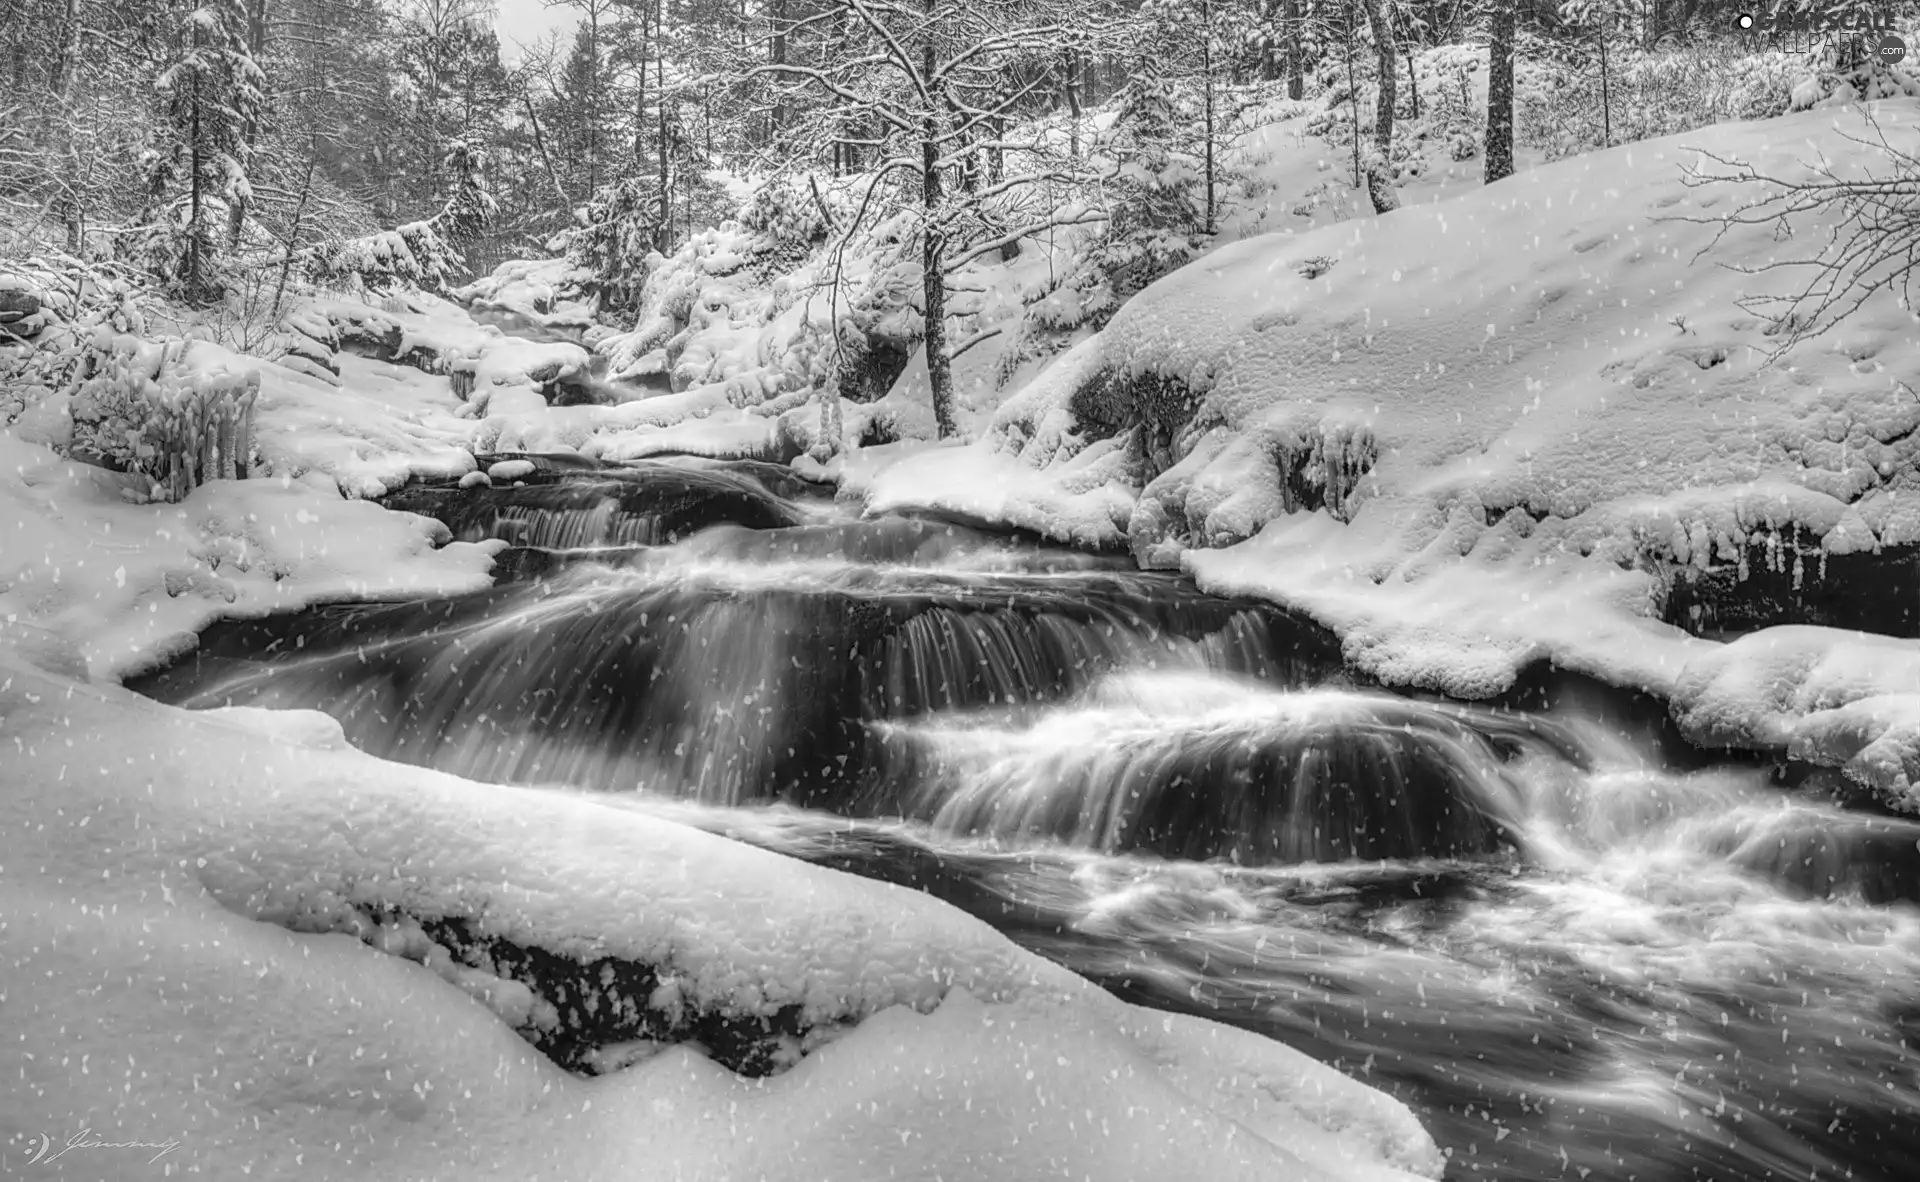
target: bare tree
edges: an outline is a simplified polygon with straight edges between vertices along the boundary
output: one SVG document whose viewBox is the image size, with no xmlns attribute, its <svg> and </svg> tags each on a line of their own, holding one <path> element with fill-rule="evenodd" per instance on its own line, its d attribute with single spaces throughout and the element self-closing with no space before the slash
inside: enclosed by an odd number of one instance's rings
<svg viewBox="0 0 1920 1182">
<path fill-rule="evenodd" d="M 776 30 L 787 40 L 787 60 L 759 65 L 748 77 L 772 77 L 784 103 L 820 113 L 823 125 L 875 129 L 869 138 L 850 137 L 844 142 L 882 154 L 863 179 L 855 215 L 841 229 L 839 251 L 860 230 L 879 193 L 904 182 L 914 192 L 922 283 L 924 347 L 939 435 L 956 435 L 951 360 L 975 342 L 948 343 L 947 282 L 953 271 L 990 252 L 1006 250 L 1047 228 L 1097 219 L 1098 215 L 1063 209 L 1066 194 L 1092 167 L 1037 123 L 1020 133 L 1004 132 L 1060 86 L 1070 36 L 1088 26 L 1094 8 L 1086 0 L 826 0 L 804 15 L 790 18 Z M 978 166 L 982 152 L 1005 161 L 1000 180 L 982 180 Z M 818 36 L 838 16 L 842 19 L 845 36 Z M 1016 65 L 1025 66 L 1018 85 L 1007 85 Z"/>
<path fill-rule="evenodd" d="M 1701 156 L 1722 167 L 1718 172 L 1690 166 L 1684 181 L 1691 188 L 1728 185 L 1756 191 L 1735 209 L 1720 215 L 1690 216 L 1678 220 L 1718 225 L 1714 239 L 1695 256 L 1706 254 L 1738 227 L 1770 227 L 1776 240 L 1797 240 L 1811 225 L 1808 248 L 1796 257 L 1777 258 L 1757 266 L 1730 264 L 1734 270 L 1755 275 L 1805 275 L 1805 281 L 1786 294 L 1755 293 L 1741 298 L 1740 305 L 1772 322 L 1770 332 L 1779 342 L 1771 356 L 1777 357 L 1797 343 L 1830 330 L 1879 292 L 1892 293 L 1908 309 L 1914 308 L 1920 261 L 1920 149 L 1894 144 L 1869 111 L 1870 136 L 1845 136 L 1862 150 L 1857 175 L 1842 175 L 1825 155 L 1811 162 L 1806 177 L 1786 178 L 1764 174 L 1750 164 L 1701 151 Z"/>
</svg>

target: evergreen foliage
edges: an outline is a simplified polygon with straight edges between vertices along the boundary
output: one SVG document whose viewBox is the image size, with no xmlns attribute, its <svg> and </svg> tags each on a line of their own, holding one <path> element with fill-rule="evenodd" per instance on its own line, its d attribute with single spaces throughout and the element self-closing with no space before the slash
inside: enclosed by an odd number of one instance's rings
<svg viewBox="0 0 1920 1182">
<path fill-rule="evenodd" d="M 149 166 L 152 235 L 147 241 L 148 263 L 181 298 L 193 304 L 209 304 L 220 298 L 225 286 L 219 266 L 223 220 L 229 246 L 238 244 L 253 193 L 247 171 L 264 102 L 265 78 L 254 61 L 246 35 L 246 13 L 239 0 L 204 0 L 180 20 L 170 62 L 155 81 L 166 115 L 162 136 Z"/>
</svg>

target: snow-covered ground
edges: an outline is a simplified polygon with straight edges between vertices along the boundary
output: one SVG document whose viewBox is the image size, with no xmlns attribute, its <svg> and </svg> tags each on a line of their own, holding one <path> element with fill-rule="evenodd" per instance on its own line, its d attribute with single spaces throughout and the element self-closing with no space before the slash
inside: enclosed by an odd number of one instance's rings
<svg viewBox="0 0 1920 1182">
<path fill-rule="evenodd" d="M 1131 1008 L 926 895 L 816 868 L 577 794 L 487 786 L 376 760 L 350 749 L 332 720 L 312 712 L 180 711 L 74 678 L 83 658 L 71 641 L 16 626 L 0 655 L 0 737 L 7 749 L 6 791 L 0 794 L 0 957 L 10 1032 L 0 1162 L 57 1178 L 135 1178 L 149 1166 L 210 1177 L 594 1179 L 1174 1177 L 1388 1180 L 1440 1173 L 1434 1145 L 1402 1105 L 1273 1041 L 1209 1023 Z M 475 933 L 582 959 L 615 958 L 652 968 L 662 983 L 646 1004 L 742 1018 L 796 1011 L 813 1046 L 791 1070 L 756 1080 L 738 1076 L 684 1045 L 628 1048 L 631 1066 L 588 1080 L 561 1071 L 512 1030 L 555 1019 L 525 987 L 453 961 L 404 921 L 466 920 Z"/>
<path fill-rule="evenodd" d="M 927 445 L 924 367 L 911 367 L 879 403 L 816 406 L 780 354 L 814 314 L 795 292 L 688 290 L 702 329 L 669 367 L 655 325 L 600 342 L 631 373 L 674 371 L 676 392 L 597 405 L 549 407 L 543 386 L 591 372 L 585 347 L 509 340 L 441 301 L 315 309 L 418 347 L 432 373 L 340 353 L 338 379 L 197 344 L 190 356 L 207 371 L 259 366 L 258 479 L 207 484 L 177 505 L 143 503 L 133 479 L 57 458 L 64 407 L 40 403 L 0 438 L 0 965 L 0 1006 L 18 1017 L 1 1153 L 8 1169 L 81 1131 L 176 1143 L 162 1161 L 217 1176 L 889 1177 L 938 1161 L 942 1177 L 1392 1177 L 1439 1172 L 1434 1146 L 1401 1105 L 1265 1039 L 1126 1006 L 928 898 L 807 867 L 573 794 L 485 786 L 377 761 L 346 748 L 334 723 L 312 713 L 181 713 L 107 684 L 177 648 L 209 620 L 338 599 L 453 592 L 485 585 L 496 544 L 448 543 L 439 525 L 364 502 L 414 475 L 473 473 L 476 453 L 539 448 L 625 459 L 667 450 L 790 459 L 875 512 L 913 508 L 1008 524 L 1190 570 L 1207 588 L 1271 597 L 1338 630 L 1352 664 L 1391 682 L 1484 697 L 1538 658 L 1665 695 L 1699 738 L 1786 747 L 1908 800 L 1920 775 L 1920 643 L 1795 627 L 1718 644 L 1656 622 L 1660 565 L 1736 561 L 1750 542 L 1802 532 L 1833 554 L 1920 541 L 1920 326 L 1883 292 L 1835 331 L 1766 366 L 1776 340 L 1735 298 L 1783 280 L 1741 273 L 1788 250 L 1763 226 L 1711 239 L 1739 191 L 1682 179 L 1699 145 L 1789 176 L 1820 150 L 1853 168 L 1857 113 L 1825 111 L 1640 144 L 1537 168 L 1491 189 L 1224 246 L 1139 295 L 1100 334 L 1066 333 L 1059 356 L 1017 360 L 984 343 L 959 368 L 971 443 Z M 551 1019 L 525 989 L 452 961 L 406 922 L 457 918 L 494 939 L 648 966 L 674 984 L 650 1004 L 748 1017 L 798 1009 L 811 1052 L 785 1073 L 749 1081 L 682 1047 L 590 1081 L 562 1072 L 513 1031 Z M 40 1164 L 55 1177 L 129 1177 L 129 1151 L 93 1147 Z M 880 422 L 900 441 L 820 460 L 803 455 L 836 414 L 843 444 Z M 564 320 L 524 268 L 496 302 Z M 1920 135 L 1913 103 L 1883 102 L 1876 115 L 1897 143 Z M 990 276 L 1014 285 L 1051 264 L 1037 250 Z M 976 331 L 1020 302 L 1004 290 L 978 303 Z"/>
<path fill-rule="evenodd" d="M 180 648 L 214 617 L 259 615 L 321 601 L 451 593 L 486 586 L 497 543 L 448 543 L 445 527 L 365 500 L 418 474 L 477 474 L 474 454 L 516 442 L 623 441 L 632 449 L 701 429 L 704 408 L 726 432 L 750 417 L 698 391 L 613 406 L 548 407 L 538 387 L 585 360 L 579 346 L 508 341 L 437 300 L 400 308 L 316 307 L 337 329 L 354 323 L 430 368 L 474 375 L 464 400 L 448 375 L 341 353 L 297 369 L 196 342 L 181 363 L 204 373 L 258 368 L 254 479 L 205 483 L 175 505 L 148 501 L 146 479 L 59 458 L 71 421 L 63 398 L 40 399 L 0 437 L 0 1009 L 12 1016 L 0 1130 L 0 1173 L 114 1179 L 178 1172 L 215 1177 L 775 1178 L 1162 1178 L 1194 1171 L 1221 1178 L 1389 1179 L 1439 1175 L 1440 1153 L 1405 1106 L 1276 1042 L 1222 1026 L 1127 1006 L 932 898 L 792 861 L 573 793 L 495 787 L 383 762 L 352 750 L 326 716 L 302 712 L 187 712 L 139 698 L 111 682 Z M 680 1021 L 797 1024 L 782 1071 L 759 1079 L 734 1073 L 688 1042 L 616 1045 L 595 1079 L 566 1072 L 529 1040 L 563 1022 L 555 1002 L 434 942 L 435 923 L 579 963 L 619 961 L 658 984 L 647 995 L 602 1000 Z"/>
<path fill-rule="evenodd" d="M 1725 171 L 1697 148 L 1785 177 L 1806 176 L 1817 153 L 1854 176 L 1870 156 L 1846 137 L 1874 136 L 1856 108 L 1731 125 L 1563 161 L 1444 203 L 1225 247 L 1154 285 L 1002 407 L 984 439 L 860 475 L 869 504 L 999 518 L 1069 539 L 1129 545 L 1145 564 L 1187 568 L 1210 590 L 1259 594 L 1304 611 L 1341 633 L 1351 662 L 1384 680 L 1476 698 L 1501 691 L 1522 666 L 1542 658 L 1680 701 L 1701 685 L 1729 683 L 1701 672 L 1773 646 L 1766 632 L 1729 651 L 1656 621 L 1662 566 L 1743 562 L 1747 545 L 1801 536 L 1834 554 L 1919 542 L 1920 320 L 1889 291 L 1876 292 L 1838 328 L 1768 363 L 1780 341 L 1740 297 L 1792 291 L 1804 271 L 1750 272 L 1819 247 L 1828 224 L 1806 218 L 1789 241 L 1767 224 L 1721 231 L 1720 217 L 1754 194 L 1752 186 L 1688 183 L 1686 170 Z M 1842 717 L 1799 718 L 1795 749 L 1902 798 L 1920 775 L 1913 723 L 1890 694 L 1912 694 L 1919 644 L 1877 643 L 1881 674 L 1808 708 L 1854 707 Z M 1880 130 L 1910 151 L 1920 137 L 1920 107 L 1901 100 L 1875 105 Z M 1718 699 L 1715 714 L 1745 713 L 1754 734 L 1783 701 Z"/>
</svg>

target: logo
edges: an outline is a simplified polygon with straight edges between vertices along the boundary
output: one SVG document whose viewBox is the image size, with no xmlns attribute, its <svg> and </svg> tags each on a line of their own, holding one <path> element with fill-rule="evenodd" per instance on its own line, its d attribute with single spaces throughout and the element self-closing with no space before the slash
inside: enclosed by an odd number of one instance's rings
<svg viewBox="0 0 1920 1182">
<path fill-rule="evenodd" d="M 155 1151 L 147 1160 L 150 1165 L 180 1147 L 181 1142 L 172 1138 L 162 1141 L 117 1141 L 107 1140 L 95 1134 L 91 1128 L 84 1128 L 61 1142 L 43 1132 L 29 1142 L 29 1165 L 47 1165 L 76 1150 L 105 1150 L 128 1149 Z"/>
<path fill-rule="evenodd" d="M 1791 7 L 1781 4 L 1773 7 L 1740 12 L 1732 19 L 1736 31 L 1773 34 L 1798 33 L 1821 33 L 1851 35 L 1887 35 L 1893 32 L 1895 23 L 1892 11 L 1869 11 L 1856 8 L 1838 9 L 1819 4 Z"/>
<path fill-rule="evenodd" d="M 1819 0 L 1804 0 L 1797 4 L 1790 1 L 1739 12 L 1732 17 L 1732 31 L 1736 34 L 1764 38 L 1772 48 L 1790 51 L 1810 50 L 1824 42 L 1853 38 L 1867 55 L 1888 66 L 1905 59 L 1906 45 L 1896 34 L 1892 10 L 1872 11 L 1855 8 L 1840 9 Z"/>
</svg>

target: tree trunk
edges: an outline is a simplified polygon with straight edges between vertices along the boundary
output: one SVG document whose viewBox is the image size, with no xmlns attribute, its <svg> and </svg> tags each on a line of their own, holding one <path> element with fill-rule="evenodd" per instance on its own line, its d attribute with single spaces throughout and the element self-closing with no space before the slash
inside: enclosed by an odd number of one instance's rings
<svg viewBox="0 0 1920 1182">
<path fill-rule="evenodd" d="M 638 64 L 638 78 L 635 93 L 633 120 L 633 149 L 635 174 L 641 173 L 646 164 L 645 135 L 647 123 L 646 114 L 647 62 L 650 43 L 645 11 L 642 10 L 639 30 L 640 42 Z"/>
<path fill-rule="evenodd" d="M 203 300 L 202 277 L 202 202 L 203 148 L 200 129 L 201 113 L 199 76 L 196 70 L 194 78 L 189 130 L 190 212 L 187 240 L 187 277 L 186 292 L 189 303 L 199 303 Z M 201 36 L 196 30 L 195 43 L 201 43 Z"/>
<path fill-rule="evenodd" d="M 587 124 L 588 194 L 590 201 L 599 188 L 601 115 L 600 100 L 600 59 L 598 43 L 598 23 L 599 7 L 597 3 L 589 3 L 586 7 L 588 34 L 589 75 Z"/>
<path fill-rule="evenodd" d="M 263 55 L 267 44 L 270 21 L 268 13 L 270 0 L 248 0 L 247 8 L 249 53 L 257 60 Z"/>
<path fill-rule="evenodd" d="M 80 28 L 77 0 L 64 0 L 62 20 L 57 36 L 54 59 L 48 78 L 50 92 L 57 101 L 64 102 L 67 96 L 77 57 Z"/>
<path fill-rule="evenodd" d="M 531 96 L 523 91 L 522 96 L 524 108 L 528 117 L 536 146 L 543 162 L 552 187 L 562 204 L 570 208 L 572 203 L 559 178 L 533 105 Z"/>
<path fill-rule="evenodd" d="M 1411 103 L 1411 118 L 1418 120 L 1420 116 L 1417 76 L 1415 66 L 1413 49 L 1410 43 L 1403 43 L 1403 50 L 1408 71 L 1409 92 Z"/>
<path fill-rule="evenodd" d="M 1216 232 L 1217 193 L 1216 126 L 1216 105 L 1213 54 L 1212 0 L 1202 0 L 1201 9 L 1204 155 L 1204 232 L 1209 235 Z"/>
<path fill-rule="evenodd" d="M 1493 0 L 1490 34 L 1488 103 L 1485 136 L 1486 154 L 1484 178 L 1487 184 L 1509 177 L 1514 172 L 1513 138 L 1514 63 L 1515 49 L 1515 0 Z"/>
<path fill-rule="evenodd" d="M 1277 47 L 1278 38 L 1274 37 L 1276 0 L 1260 0 L 1258 7 L 1259 26 L 1265 38 L 1259 66 L 1259 77 L 1261 81 L 1270 83 L 1279 79 L 1281 72 L 1280 54 Z"/>
<path fill-rule="evenodd" d="M 657 156 L 657 173 L 659 217 L 656 227 L 656 249 L 664 254 L 671 247 L 671 196 L 669 186 L 668 107 L 664 73 L 665 62 L 664 45 L 664 0 L 654 0 L 654 43 L 661 50 L 656 68 L 656 88 L 659 106 Z"/>
<path fill-rule="evenodd" d="M 63 16 L 48 81 L 55 108 L 50 137 L 51 156 L 67 163 L 69 184 L 62 188 L 53 205 L 66 231 L 67 249 L 71 254 L 84 254 L 84 230 L 83 201 L 75 176 L 77 161 L 71 159 L 75 120 L 67 102 L 79 51 L 80 25 L 77 0 L 65 0 Z"/>
<path fill-rule="evenodd" d="M 944 275 L 942 271 L 944 241 L 935 217 L 942 198 L 942 180 L 938 164 L 941 121 L 936 104 L 929 104 L 924 120 L 921 146 L 923 219 L 922 244 L 924 315 L 924 346 L 932 406 L 939 438 L 946 439 L 959 434 L 953 406 L 951 363 L 946 351 Z M 933 79 L 937 65 L 934 46 L 929 41 L 922 50 L 922 79 Z M 938 0 L 926 0 L 925 9 L 930 27 Z"/>
<path fill-rule="evenodd" d="M 1070 154 L 1077 158 L 1080 154 L 1080 125 L 1081 111 L 1079 89 L 1078 53 L 1070 48 L 1065 51 L 1064 96 L 1068 104 L 1070 119 L 1069 134 Z"/>
<path fill-rule="evenodd" d="M 1610 76 L 1608 53 L 1606 18 L 1603 16 L 1598 28 L 1603 116 L 1603 147 L 1611 147 Z"/>
<path fill-rule="evenodd" d="M 1301 35 L 1302 15 L 1302 0 L 1284 0 L 1284 14 L 1286 23 L 1287 91 L 1289 99 L 1297 101 L 1304 97 L 1304 58 Z"/>
<path fill-rule="evenodd" d="M 1357 22 L 1351 0 L 1346 13 L 1344 43 L 1346 68 L 1349 92 L 1348 102 L 1352 115 L 1352 153 L 1353 185 L 1357 190 L 1363 182 L 1360 145 L 1359 112 L 1360 95 L 1358 90 L 1354 59 L 1354 35 Z"/>
<path fill-rule="evenodd" d="M 770 15 L 773 27 L 769 53 L 769 63 L 778 66 L 787 64 L 787 0 L 773 0 Z M 776 100 L 771 113 L 771 132 L 777 138 L 787 122 L 784 103 Z"/>
<path fill-rule="evenodd" d="M 1378 91 L 1377 95 L 1375 140 L 1384 163 L 1390 161 L 1396 102 L 1395 40 L 1388 0 L 1367 0 L 1366 12 L 1374 36 L 1377 59 Z"/>
<path fill-rule="evenodd" d="M 312 144 L 310 144 L 298 202 L 292 221 L 290 233 L 284 247 L 282 261 L 268 318 L 277 325 L 292 265 L 297 253 L 304 217 L 312 190 L 312 183 L 316 162 Z"/>
</svg>

